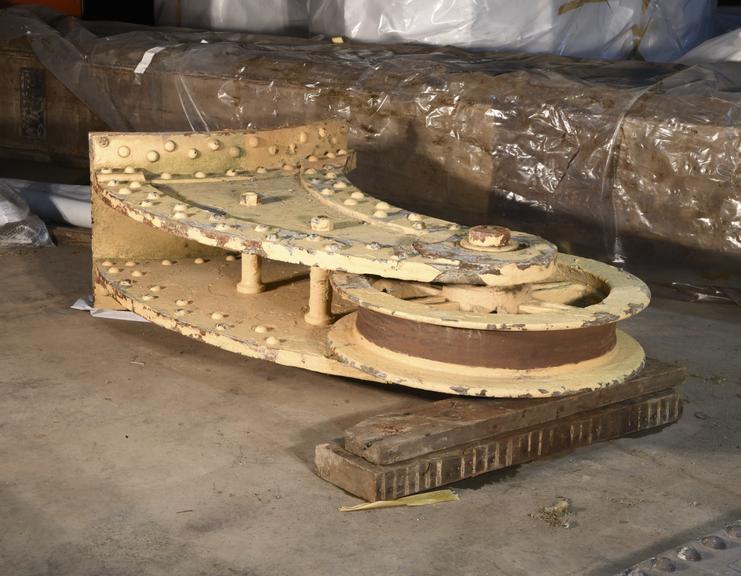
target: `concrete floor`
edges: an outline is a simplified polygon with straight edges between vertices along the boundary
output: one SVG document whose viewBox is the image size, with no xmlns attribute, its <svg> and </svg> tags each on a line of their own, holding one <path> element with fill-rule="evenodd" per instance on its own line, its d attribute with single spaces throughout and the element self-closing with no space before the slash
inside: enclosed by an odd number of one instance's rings
<svg viewBox="0 0 741 576">
<path fill-rule="evenodd" d="M 626 326 L 655 358 L 686 363 L 692 375 L 682 389 L 688 401 L 682 422 L 658 433 L 601 444 L 562 458 L 528 465 L 456 486 L 461 501 L 434 506 L 344 514 L 337 507 L 358 501 L 312 474 L 313 447 L 370 414 L 430 400 L 430 396 L 392 387 L 369 385 L 237 357 L 147 324 L 101 320 L 68 308 L 72 301 L 90 291 L 86 250 L 65 247 L 0 256 L 0 575 L 259 575 L 609 574 L 741 515 L 741 309 L 730 305 L 681 303 L 662 299 Z M 561 495 L 572 499 L 578 524 L 572 529 L 554 528 L 529 515 Z"/>
</svg>

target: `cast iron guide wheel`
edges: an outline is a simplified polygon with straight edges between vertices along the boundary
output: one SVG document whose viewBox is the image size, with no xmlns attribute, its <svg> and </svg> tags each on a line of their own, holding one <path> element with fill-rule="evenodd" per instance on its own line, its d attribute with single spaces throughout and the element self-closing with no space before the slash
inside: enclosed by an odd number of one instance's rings
<svg viewBox="0 0 741 576">
<path fill-rule="evenodd" d="M 91 134 L 94 278 L 97 301 L 129 309 L 169 329 L 240 354 L 317 371 L 449 393 L 484 396 L 550 396 L 621 383 L 641 369 L 645 358 L 639 343 L 615 328 L 617 322 L 641 311 L 649 303 L 649 291 L 639 279 L 596 261 L 558 254 L 554 245 L 536 236 L 495 226 L 462 227 L 454 223 L 414 213 L 369 196 L 349 181 L 354 156 L 347 151 L 346 127 L 337 121 L 261 132 Z"/>
</svg>

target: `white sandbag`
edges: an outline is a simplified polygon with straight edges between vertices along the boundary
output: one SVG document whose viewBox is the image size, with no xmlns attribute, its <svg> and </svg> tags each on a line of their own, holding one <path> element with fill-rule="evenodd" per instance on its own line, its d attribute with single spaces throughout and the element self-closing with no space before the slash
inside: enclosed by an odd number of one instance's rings
<svg viewBox="0 0 741 576">
<path fill-rule="evenodd" d="M 154 0 L 156 25 L 181 26 L 217 30 L 227 30 L 260 33 L 282 33 L 307 29 L 307 13 L 306 0 L 261 0 L 257 1 L 233 0 Z"/>
<path fill-rule="evenodd" d="M 583 57 L 617 59 L 638 53 L 646 60 L 671 61 L 712 35 L 714 30 L 715 0 L 620 0 L 587 1 L 581 0 L 530 0 L 523 2 L 508 0 L 308 0 L 310 30 L 314 32 L 335 36 L 340 35 L 367 42 L 416 42 L 439 45 L 453 45 L 470 48 L 542 52 Z"/>
<path fill-rule="evenodd" d="M 686 64 L 692 64 L 727 61 L 741 61 L 741 29 L 737 29 L 706 41 L 689 52 L 679 59 L 679 62 Z"/>
</svg>

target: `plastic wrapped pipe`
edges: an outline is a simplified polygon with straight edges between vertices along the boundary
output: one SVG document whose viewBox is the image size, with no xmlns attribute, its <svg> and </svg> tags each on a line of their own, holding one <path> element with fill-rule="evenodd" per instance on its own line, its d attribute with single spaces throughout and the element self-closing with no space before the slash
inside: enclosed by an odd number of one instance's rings
<svg viewBox="0 0 741 576">
<path fill-rule="evenodd" d="M 359 151 L 355 182 L 381 198 L 419 211 L 471 224 L 496 222 L 526 230 L 558 242 L 563 250 L 620 262 L 646 255 L 645 245 L 676 248 L 675 259 L 685 261 L 687 251 L 723 255 L 741 261 L 741 187 L 737 181 L 741 163 L 741 71 L 733 62 L 693 66 L 569 59 L 562 57 L 401 45 L 347 43 L 335 46 L 325 40 L 281 38 L 245 34 L 144 29 L 112 33 L 102 25 L 52 19 L 17 9 L 0 14 L 0 39 L 25 38 L 43 65 L 115 131 L 261 129 L 339 117 L 348 123 L 351 146 Z M 139 63 L 158 49 L 142 72 Z"/>
</svg>

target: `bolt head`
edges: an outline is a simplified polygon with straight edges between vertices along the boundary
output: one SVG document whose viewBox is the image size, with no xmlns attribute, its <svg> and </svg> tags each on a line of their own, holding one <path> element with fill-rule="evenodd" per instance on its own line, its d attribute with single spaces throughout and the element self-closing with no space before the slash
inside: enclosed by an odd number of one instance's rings
<svg viewBox="0 0 741 576">
<path fill-rule="evenodd" d="M 701 560 L 702 558 L 698 550 L 692 546 L 683 546 L 678 550 L 677 554 L 678 558 L 685 561 L 692 562 L 696 562 Z"/>
<path fill-rule="evenodd" d="M 331 219 L 326 216 L 321 215 L 312 217 L 310 222 L 311 230 L 319 232 L 324 232 L 329 231 L 333 229 L 333 225 Z"/>
<path fill-rule="evenodd" d="M 721 538 L 715 535 L 710 535 L 702 538 L 701 543 L 706 547 L 711 549 L 720 550 L 725 549 L 727 546 L 725 541 Z"/>
<path fill-rule="evenodd" d="M 246 191 L 241 194 L 240 199 L 240 204 L 244 206 L 258 206 L 261 202 L 261 198 L 260 194 L 254 191 Z"/>
<path fill-rule="evenodd" d="M 468 232 L 468 241 L 471 245 L 479 247 L 505 247 L 509 245 L 511 241 L 511 235 L 510 230 L 505 227 L 497 226 L 482 225 L 470 228 Z"/>
</svg>

